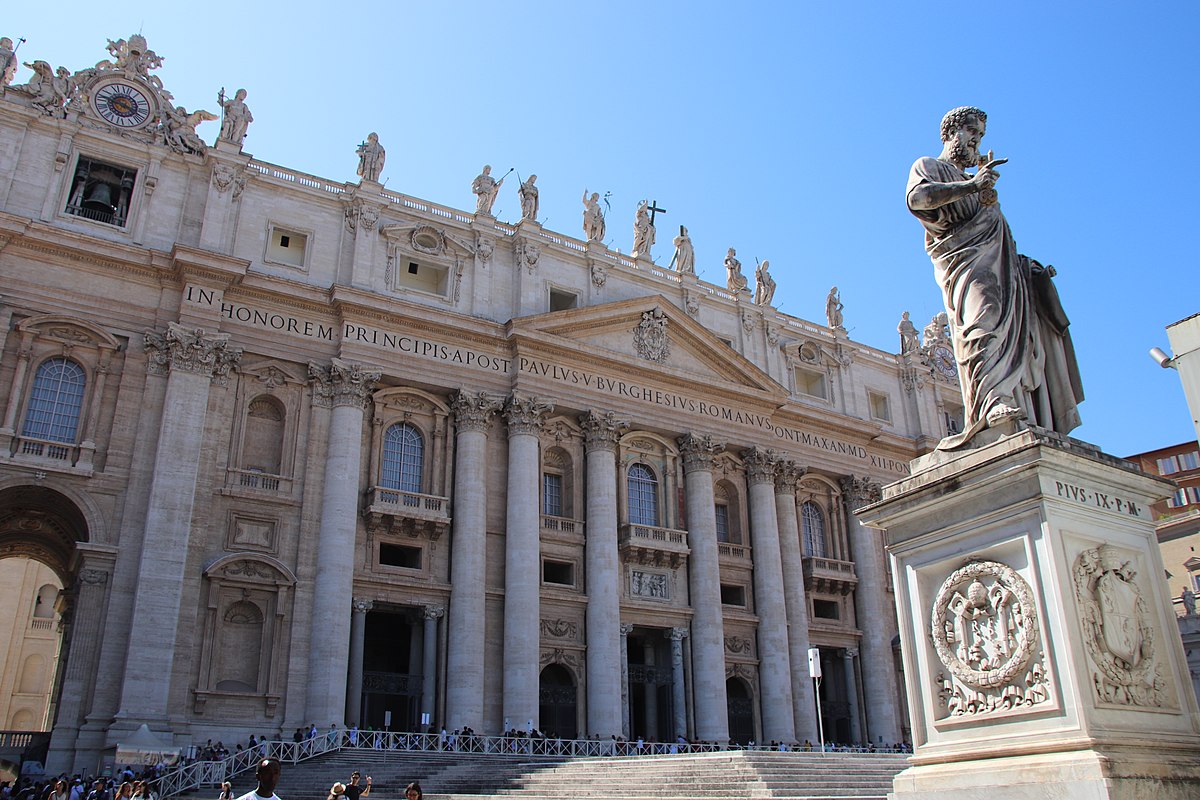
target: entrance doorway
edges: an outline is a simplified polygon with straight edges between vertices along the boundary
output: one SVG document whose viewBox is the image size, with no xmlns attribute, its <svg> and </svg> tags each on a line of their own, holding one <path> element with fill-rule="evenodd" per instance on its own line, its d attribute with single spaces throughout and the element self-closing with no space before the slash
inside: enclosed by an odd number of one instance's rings
<svg viewBox="0 0 1200 800">
<path fill-rule="evenodd" d="M 727 679 L 726 688 L 730 739 L 736 743 L 746 745 L 755 738 L 755 724 L 753 700 L 750 688 L 742 678 L 734 676 Z"/>
<path fill-rule="evenodd" d="M 664 637 L 662 629 L 631 633 L 627 640 L 630 738 L 635 739 L 640 736 L 649 741 L 668 742 L 674 741 L 677 735 L 686 732 L 674 730 L 673 676 L 671 666 L 670 642 Z"/>
<path fill-rule="evenodd" d="M 422 674 L 422 629 L 413 610 L 397 607 L 393 609 L 373 610 L 366 614 L 363 658 L 361 727 L 395 731 L 420 731 L 420 708 L 423 678 Z"/>
<path fill-rule="evenodd" d="M 572 674 L 560 664 L 550 664 L 540 674 L 540 694 L 539 723 L 541 731 L 549 736 L 565 739 L 578 739 L 577 712 L 577 689 Z"/>
</svg>

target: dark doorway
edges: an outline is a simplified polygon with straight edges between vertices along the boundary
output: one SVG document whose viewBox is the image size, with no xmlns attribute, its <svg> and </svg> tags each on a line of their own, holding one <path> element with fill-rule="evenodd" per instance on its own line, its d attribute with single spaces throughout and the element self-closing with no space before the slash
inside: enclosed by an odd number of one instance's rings
<svg viewBox="0 0 1200 800">
<path fill-rule="evenodd" d="M 577 690 L 571 673 L 561 665 L 551 664 L 540 673 L 540 701 L 539 718 L 540 729 L 549 736 L 570 739 L 578 738 L 577 715 Z"/>
<path fill-rule="evenodd" d="M 854 691 L 855 687 L 847 687 L 844 665 L 837 649 L 820 648 L 823 677 L 820 682 L 821 711 L 826 741 L 853 744 L 852 740 L 850 691 Z"/>
<path fill-rule="evenodd" d="M 728 720 L 730 739 L 739 744 L 747 744 L 755 738 L 755 723 L 753 701 L 750 689 L 743 679 L 736 677 L 732 677 L 727 680 L 726 690 L 727 694 Z"/>
<path fill-rule="evenodd" d="M 394 610 L 371 611 L 366 615 L 363 666 L 361 725 L 379 730 L 418 731 L 422 686 L 420 640 L 421 629 L 411 611 L 398 609 Z"/>
<path fill-rule="evenodd" d="M 666 742 L 674 741 L 676 734 L 674 727 L 673 680 L 671 665 L 670 644 L 660 629 L 632 633 L 627 639 L 628 665 L 628 689 L 630 737 L 635 739 L 639 736 L 651 741 Z"/>
</svg>

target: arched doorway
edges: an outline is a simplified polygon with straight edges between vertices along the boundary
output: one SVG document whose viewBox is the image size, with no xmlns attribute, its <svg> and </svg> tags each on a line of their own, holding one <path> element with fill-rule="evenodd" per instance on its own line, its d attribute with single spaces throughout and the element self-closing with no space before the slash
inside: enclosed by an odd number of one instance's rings
<svg viewBox="0 0 1200 800">
<path fill-rule="evenodd" d="M 548 735 L 566 739 L 574 739 L 578 737 L 577 719 L 577 690 L 572 673 L 560 664 L 551 664 L 542 670 L 540 677 L 540 698 L 539 721 L 540 729 Z"/>
<path fill-rule="evenodd" d="M 33 720 L 38 729 L 66 733 L 63 749 L 73 748 L 75 736 L 91 701 L 96 664 L 79 664 L 71 672 L 79 686 L 65 687 L 73 641 L 77 650 L 98 650 L 79 646 L 80 637 L 99 640 L 115 548 L 97 548 L 88 544 L 89 530 L 83 511 L 66 494 L 44 485 L 16 485 L 0 489 L 0 559 L 6 576 L 19 575 L 30 590 L 13 607 L 19 617 L 13 621 L 8 642 L 0 642 L 0 648 L 20 660 L 22 676 L 15 689 L 44 688 L 42 711 L 15 708 L 12 696 L 0 699 L 9 706 L 1 723 L 6 726 L 18 720 Z M 73 763 L 46 763 L 51 772 L 73 767 Z"/>
<path fill-rule="evenodd" d="M 750 688 L 742 678 L 734 676 L 727 679 L 726 690 L 727 695 L 728 721 L 730 739 L 739 744 L 747 744 L 754 739 L 755 726 L 753 700 Z"/>
</svg>

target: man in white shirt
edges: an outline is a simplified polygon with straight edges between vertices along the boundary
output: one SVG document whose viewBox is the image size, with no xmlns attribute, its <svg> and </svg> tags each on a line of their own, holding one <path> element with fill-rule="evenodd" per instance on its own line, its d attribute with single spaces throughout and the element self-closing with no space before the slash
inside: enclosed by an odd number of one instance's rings
<svg viewBox="0 0 1200 800">
<path fill-rule="evenodd" d="M 266 758 L 259 761 L 255 775 L 258 783 L 256 789 L 242 796 L 237 800 L 280 800 L 275 794 L 275 789 L 281 773 L 281 765 L 279 760 L 275 758 Z"/>
</svg>

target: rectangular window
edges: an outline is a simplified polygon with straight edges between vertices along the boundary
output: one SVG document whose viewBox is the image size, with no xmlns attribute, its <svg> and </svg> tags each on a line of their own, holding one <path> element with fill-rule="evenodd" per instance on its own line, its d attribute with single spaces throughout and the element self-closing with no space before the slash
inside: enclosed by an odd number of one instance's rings
<svg viewBox="0 0 1200 800">
<path fill-rule="evenodd" d="M 892 422 L 889 397 L 885 394 L 872 391 L 868 391 L 868 397 L 871 417 L 875 420 L 886 422 Z"/>
<path fill-rule="evenodd" d="M 1156 460 L 1157 468 L 1160 475 L 1167 475 L 1179 471 L 1178 463 L 1175 456 L 1164 457 Z"/>
<path fill-rule="evenodd" d="M 549 310 L 550 312 L 572 309 L 576 307 L 578 302 L 578 295 L 570 292 L 553 288 L 549 288 Z"/>
<path fill-rule="evenodd" d="M 421 569 L 422 550 L 418 547 L 381 543 L 379 551 L 379 563 L 384 566 L 390 566 L 411 569 Z"/>
<path fill-rule="evenodd" d="M 1181 470 L 1192 470 L 1200 468 L 1200 453 L 1194 451 L 1179 454 L 1178 459 Z"/>
<path fill-rule="evenodd" d="M 304 233 L 272 225 L 269 230 L 267 249 L 265 259 L 270 262 L 279 263 L 298 268 L 305 268 L 308 238 Z"/>
<path fill-rule="evenodd" d="M 562 475 L 550 473 L 543 473 L 543 515 L 559 517 L 563 516 L 562 493 Z"/>
<path fill-rule="evenodd" d="M 449 271 L 446 267 L 431 265 L 423 263 L 409 262 L 404 269 L 399 270 L 396 279 L 397 288 L 404 288 L 443 296 L 447 295 L 447 288 Z"/>
<path fill-rule="evenodd" d="M 1192 486 L 1184 488 L 1187 501 L 1190 504 L 1195 504 L 1200 503 L 1200 487 Z"/>
<path fill-rule="evenodd" d="M 730 542 L 729 533 L 729 511 L 727 505 L 715 505 L 715 511 L 717 538 L 719 542 L 726 543 Z"/>
<path fill-rule="evenodd" d="M 568 586 L 575 586 L 574 573 L 574 564 L 570 562 L 565 562 L 555 561 L 547 559 L 543 561 L 543 582 L 546 583 Z"/>
<path fill-rule="evenodd" d="M 732 585 L 720 584 L 721 601 L 723 605 L 739 606 L 743 607 L 746 605 L 745 596 L 745 587 L 736 585 Z"/>
<path fill-rule="evenodd" d="M 961 433 L 964 428 L 964 409 L 960 406 L 953 406 L 947 405 L 945 409 L 945 418 L 947 433 L 950 435 Z"/>
<path fill-rule="evenodd" d="M 1168 501 L 1168 507 L 1175 508 L 1181 507 L 1187 504 L 1186 490 L 1182 488 L 1177 490 Z"/>
<path fill-rule="evenodd" d="M 78 161 L 64 213 L 119 227 L 126 226 L 137 170 L 106 163 L 80 156 Z"/>
<path fill-rule="evenodd" d="M 834 601 L 815 599 L 813 601 L 813 613 L 814 617 L 823 619 L 838 620 L 840 616 L 839 604 Z"/>
<path fill-rule="evenodd" d="M 801 368 L 796 368 L 795 375 L 797 391 L 802 394 L 823 399 L 828 399 L 826 379 L 823 373 L 813 371 Z"/>
</svg>

